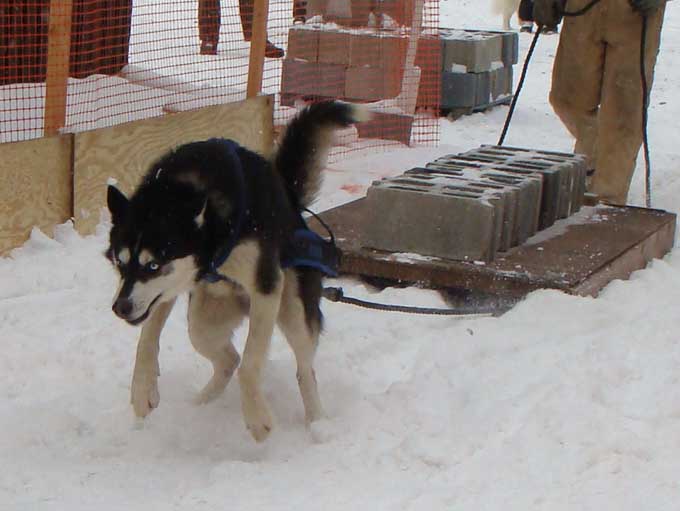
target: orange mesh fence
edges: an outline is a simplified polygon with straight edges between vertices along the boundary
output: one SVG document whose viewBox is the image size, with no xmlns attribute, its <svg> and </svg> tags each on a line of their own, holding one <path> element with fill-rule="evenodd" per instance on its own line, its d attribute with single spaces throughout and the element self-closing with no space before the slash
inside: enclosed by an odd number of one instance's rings
<svg viewBox="0 0 680 511">
<path fill-rule="evenodd" d="M 245 99 L 254 0 L 227 2 L 216 0 L 74 0 L 69 13 L 64 0 L 0 0 L 0 142 L 18 141 L 44 136 L 45 112 L 51 110 L 48 87 L 68 72 L 65 120 L 60 124 L 66 132 L 78 132 L 190 109 Z M 270 0 L 262 93 L 276 95 L 275 124 L 283 124 L 301 103 L 328 97 L 370 103 L 378 113 L 376 119 L 345 140 L 341 153 L 361 147 L 360 140 L 370 140 L 370 147 L 388 147 L 394 143 L 435 144 L 438 140 L 437 110 L 439 98 L 440 45 L 435 35 L 439 16 L 437 0 L 426 0 L 416 20 L 424 32 L 415 45 L 412 38 L 415 0 Z"/>
</svg>

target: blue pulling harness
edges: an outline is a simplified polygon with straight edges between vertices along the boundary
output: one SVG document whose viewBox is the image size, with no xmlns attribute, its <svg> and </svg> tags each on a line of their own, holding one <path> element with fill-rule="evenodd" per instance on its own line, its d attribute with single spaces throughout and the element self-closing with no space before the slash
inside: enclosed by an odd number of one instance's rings
<svg viewBox="0 0 680 511">
<path fill-rule="evenodd" d="M 304 227 L 295 230 L 285 245 L 281 257 L 281 268 L 300 267 L 312 268 L 322 272 L 328 276 L 334 277 L 338 275 L 339 259 L 339 252 L 335 245 L 335 241 L 331 232 L 331 241 L 326 240 L 309 228 L 301 214 L 300 221 Z M 238 201 L 235 205 L 233 225 L 230 229 L 228 238 L 224 245 L 219 249 L 209 264 L 208 270 L 202 275 L 202 280 L 212 283 L 227 280 L 222 276 L 217 271 L 227 259 L 238 242 L 246 215 L 247 207 L 247 200 L 243 168 L 237 150 L 240 146 L 231 139 L 211 139 L 211 141 L 218 141 L 223 147 L 240 189 Z"/>
</svg>

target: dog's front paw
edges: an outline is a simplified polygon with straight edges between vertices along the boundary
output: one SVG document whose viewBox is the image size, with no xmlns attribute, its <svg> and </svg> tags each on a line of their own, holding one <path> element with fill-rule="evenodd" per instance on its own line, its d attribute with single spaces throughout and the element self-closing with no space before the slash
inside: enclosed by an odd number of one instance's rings
<svg viewBox="0 0 680 511">
<path fill-rule="evenodd" d="M 272 429 L 272 418 L 268 409 L 264 403 L 259 403 L 259 406 L 254 404 L 252 406 L 244 405 L 243 410 L 246 427 L 257 442 L 261 442 L 267 439 Z"/>
<path fill-rule="evenodd" d="M 146 417 L 150 412 L 158 406 L 160 399 L 157 383 L 157 379 L 155 376 L 136 374 L 133 377 L 131 388 L 131 402 L 136 416 L 142 418 Z"/>
<path fill-rule="evenodd" d="M 195 399 L 196 404 L 203 405 L 201 404 L 206 404 L 214 400 L 218 397 L 222 395 L 226 387 L 228 381 L 224 378 L 218 378 L 214 376 L 199 393 Z"/>
</svg>

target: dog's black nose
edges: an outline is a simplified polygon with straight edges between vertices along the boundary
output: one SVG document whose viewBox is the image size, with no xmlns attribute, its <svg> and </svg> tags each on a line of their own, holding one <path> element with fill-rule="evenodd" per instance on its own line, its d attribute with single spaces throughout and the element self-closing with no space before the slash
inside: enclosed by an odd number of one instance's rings
<svg viewBox="0 0 680 511">
<path fill-rule="evenodd" d="M 122 318 L 128 318 L 132 312 L 133 308 L 133 303 L 129 298 L 125 297 L 119 297 L 114 303 L 112 308 L 115 314 Z"/>
</svg>

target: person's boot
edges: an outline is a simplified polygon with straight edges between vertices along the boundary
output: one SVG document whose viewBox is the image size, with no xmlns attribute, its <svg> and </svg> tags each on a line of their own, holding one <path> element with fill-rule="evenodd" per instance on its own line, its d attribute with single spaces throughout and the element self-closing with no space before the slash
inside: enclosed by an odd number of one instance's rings
<svg viewBox="0 0 680 511">
<path fill-rule="evenodd" d="M 200 47 L 200 54 L 203 55 L 217 55 L 217 43 L 211 42 L 202 41 Z"/>
<path fill-rule="evenodd" d="M 307 16 L 307 0 L 294 0 L 293 13 L 293 23 L 305 23 Z"/>
<path fill-rule="evenodd" d="M 252 22 L 254 10 L 254 4 L 253 0 L 239 0 L 239 10 L 243 32 L 245 42 L 246 41 L 251 41 L 252 37 Z M 265 57 L 272 58 L 280 58 L 284 57 L 284 50 L 276 46 L 267 39 L 265 50 Z"/>
<path fill-rule="evenodd" d="M 199 0 L 198 7 L 198 22 L 200 45 L 200 53 L 203 55 L 216 55 L 219 38 L 220 24 L 220 4 L 219 0 Z"/>
</svg>

